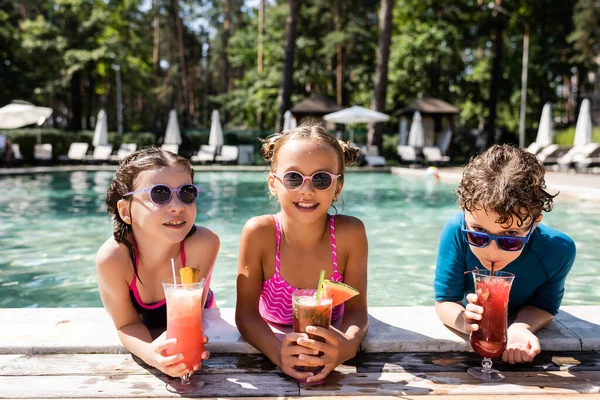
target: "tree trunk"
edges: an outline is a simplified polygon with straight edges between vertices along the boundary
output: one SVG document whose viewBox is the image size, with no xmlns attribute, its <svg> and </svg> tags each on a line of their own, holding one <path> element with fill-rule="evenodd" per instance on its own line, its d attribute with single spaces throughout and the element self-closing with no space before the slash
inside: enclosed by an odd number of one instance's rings
<svg viewBox="0 0 600 400">
<path fill-rule="evenodd" d="M 289 14 L 286 20 L 285 37 L 284 63 L 283 74 L 283 79 L 279 97 L 279 102 L 280 106 L 277 118 L 276 130 L 280 131 L 283 127 L 283 116 L 286 111 L 291 108 L 291 95 L 294 66 L 294 59 L 296 35 L 296 28 L 301 2 L 301 0 L 288 0 L 290 9 Z"/>
<path fill-rule="evenodd" d="M 153 12 L 154 16 L 153 21 L 153 67 L 154 80 L 153 78 L 155 89 L 158 85 L 159 66 L 159 62 L 160 36 L 160 7 L 159 0 L 153 0 Z"/>
<path fill-rule="evenodd" d="M 81 74 L 82 76 L 81 70 L 77 70 L 79 71 L 74 72 L 71 78 L 70 86 L 70 90 L 71 110 L 72 111 L 70 124 L 70 130 L 77 131 L 81 131 L 82 127 L 82 107 Z"/>
<path fill-rule="evenodd" d="M 492 73 L 490 85 L 490 97 L 488 102 L 490 107 L 487 128 L 486 149 L 490 147 L 496 142 L 495 134 L 496 128 L 497 106 L 498 93 L 501 82 L 501 70 L 503 50 L 503 28 L 501 16 L 497 15 L 495 16 L 494 31 L 494 56 L 492 68 Z M 501 5 L 501 1 L 497 0 L 497 4 Z"/>
<path fill-rule="evenodd" d="M 264 29 L 265 7 L 265 0 L 260 0 L 259 4 L 258 15 L 258 29 L 257 52 L 257 73 L 258 79 L 262 79 L 263 67 L 263 51 Z M 263 111 L 260 104 L 257 110 L 257 127 L 260 131 L 263 127 Z"/>
<path fill-rule="evenodd" d="M 341 106 L 343 103 L 343 97 L 342 99 L 343 91 L 343 50 L 342 43 L 338 43 L 336 47 L 336 57 L 337 61 L 336 70 L 336 100 L 337 104 Z M 340 0 L 336 0 L 334 6 L 334 19 L 335 31 L 339 33 L 342 29 L 341 16 L 341 7 Z"/>
<path fill-rule="evenodd" d="M 189 125 L 189 117 L 193 116 L 194 112 L 193 105 L 191 105 L 189 99 L 187 71 L 185 61 L 185 52 L 183 40 L 183 30 L 181 18 L 179 14 L 179 7 L 178 0 L 172 0 L 172 4 L 175 21 L 179 51 L 182 92 L 185 109 L 182 120 L 184 121 L 184 125 Z"/>
<path fill-rule="evenodd" d="M 374 80 L 374 97 L 370 108 L 380 112 L 385 112 L 387 91 L 389 52 L 390 54 L 391 35 L 393 27 L 392 20 L 392 12 L 394 5 L 394 0 L 381 0 L 380 21 L 380 33 L 378 46 L 376 70 Z M 368 144 L 371 146 L 377 146 L 381 154 L 382 145 L 383 123 L 374 124 L 370 123 L 368 133 Z"/>
<path fill-rule="evenodd" d="M 225 0 L 224 20 L 222 42 L 223 47 L 222 50 L 222 93 L 228 92 L 229 88 L 230 67 L 229 64 L 229 42 L 231 26 L 231 9 L 232 7 L 231 0 Z"/>
</svg>

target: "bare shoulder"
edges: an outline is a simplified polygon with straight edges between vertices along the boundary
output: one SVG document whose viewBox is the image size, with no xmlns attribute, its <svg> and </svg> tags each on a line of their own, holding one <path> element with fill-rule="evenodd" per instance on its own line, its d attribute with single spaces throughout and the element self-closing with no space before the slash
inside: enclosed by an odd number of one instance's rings
<svg viewBox="0 0 600 400">
<path fill-rule="evenodd" d="M 220 240 L 218 236 L 213 232 L 209 229 L 201 226 L 196 226 L 196 231 L 190 236 L 186 240 L 186 245 L 189 244 L 195 247 L 200 247 L 205 249 L 210 248 L 214 248 L 218 249 L 220 245 Z"/>
<path fill-rule="evenodd" d="M 131 261 L 129 249 L 125 244 L 117 242 L 113 237 L 111 237 L 105 241 L 99 249 L 95 258 L 97 274 L 100 276 L 124 276 L 125 270 L 131 271 Z"/>
<path fill-rule="evenodd" d="M 265 215 L 257 216 L 250 219 L 246 222 L 243 228 L 242 235 L 272 235 L 275 230 L 275 226 L 273 217 L 270 213 Z"/>
<path fill-rule="evenodd" d="M 362 221 L 355 217 L 340 214 L 335 216 L 335 228 L 336 236 L 360 237 L 366 235 L 366 230 L 364 225 Z"/>
</svg>

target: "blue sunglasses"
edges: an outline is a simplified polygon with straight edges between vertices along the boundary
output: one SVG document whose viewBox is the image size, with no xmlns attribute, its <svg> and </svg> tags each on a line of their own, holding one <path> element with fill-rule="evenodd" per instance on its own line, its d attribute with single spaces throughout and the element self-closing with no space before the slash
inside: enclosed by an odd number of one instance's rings
<svg viewBox="0 0 600 400">
<path fill-rule="evenodd" d="M 464 226 L 461 230 L 468 244 L 480 248 L 486 248 L 492 241 L 496 241 L 499 248 L 505 251 L 510 251 L 512 252 L 521 250 L 528 241 L 532 233 L 535 222 L 532 222 L 528 233 L 525 237 L 505 235 L 495 235 L 482 232 L 467 230 L 466 227 L 466 221 L 462 222 Z"/>
</svg>

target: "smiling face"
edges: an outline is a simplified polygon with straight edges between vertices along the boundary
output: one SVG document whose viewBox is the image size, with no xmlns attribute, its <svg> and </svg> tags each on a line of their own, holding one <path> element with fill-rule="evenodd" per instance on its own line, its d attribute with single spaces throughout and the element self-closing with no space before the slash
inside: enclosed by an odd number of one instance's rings
<svg viewBox="0 0 600 400">
<path fill-rule="evenodd" d="M 133 228 L 134 235 L 142 234 L 146 237 L 151 237 L 173 243 L 177 243 L 183 240 L 193 225 L 196 215 L 196 203 L 186 204 L 179 199 L 177 193 L 173 192 L 169 203 L 161 205 L 154 204 L 151 200 L 149 192 L 142 192 L 133 195 L 128 199 L 120 200 L 118 206 L 121 217 L 125 222 L 131 224 Z M 166 185 L 172 189 L 176 189 L 185 184 L 191 184 L 192 180 L 189 170 L 179 165 L 159 167 L 140 172 L 134 182 L 134 190 L 146 189 L 158 184 Z"/>
<path fill-rule="evenodd" d="M 313 221 L 326 214 L 333 201 L 338 197 L 342 187 L 341 179 L 335 179 L 329 188 L 321 191 L 315 189 L 310 180 L 306 180 L 298 190 L 288 190 L 280 179 L 270 174 L 268 180 L 270 193 L 279 199 L 282 210 L 289 218 L 305 221 Z M 307 139 L 294 139 L 288 141 L 278 150 L 277 165 L 273 165 L 273 172 L 280 176 L 290 171 L 298 172 L 306 176 L 310 176 L 319 171 L 325 171 L 335 175 L 339 174 L 339 162 L 337 152 L 328 145 L 315 140 Z"/>
<path fill-rule="evenodd" d="M 465 210 L 465 215 L 466 229 L 495 235 L 518 236 L 524 237 L 528 234 L 531 224 L 530 219 L 520 226 L 518 224 L 518 218 L 514 217 L 512 220 L 505 224 L 501 224 L 497 222 L 499 215 L 492 211 L 487 211 L 478 209 L 471 212 Z M 493 261 L 495 271 L 501 270 L 513 261 L 518 258 L 522 251 L 505 251 L 499 248 L 496 241 L 492 241 L 487 247 L 481 248 L 470 245 L 471 250 L 485 268 L 490 270 Z M 541 220 L 543 216 L 540 216 L 535 223 L 534 230 Z"/>
</svg>

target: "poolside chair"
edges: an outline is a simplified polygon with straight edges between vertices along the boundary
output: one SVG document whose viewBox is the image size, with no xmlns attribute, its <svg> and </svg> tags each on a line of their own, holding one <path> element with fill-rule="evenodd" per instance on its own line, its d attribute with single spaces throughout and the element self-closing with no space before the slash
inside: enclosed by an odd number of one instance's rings
<svg viewBox="0 0 600 400">
<path fill-rule="evenodd" d="M 379 155 L 378 147 L 374 146 L 370 146 L 366 145 L 361 147 L 361 156 L 362 160 L 361 165 L 364 165 L 372 167 L 382 167 L 386 165 L 386 161 L 384 157 Z"/>
<path fill-rule="evenodd" d="M 550 165 L 555 165 L 558 163 L 558 159 L 562 156 L 568 152 L 569 148 L 561 147 L 556 144 L 552 144 L 545 147 L 536 155 L 542 164 L 547 166 Z"/>
<path fill-rule="evenodd" d="M 540 152 L 542 150 L 543 146 L 540 145 L 536 142 L 532 142 L 525 150 L 535 155 L 536 154 Z"/>
<path fill-rule="evenodd" d="M 178 154 L 179 146 L 180 145 L 174 144 L 162 144 L 160 149 L 171 152 L 175 154 Z"/>
<path fill-rule="evenodd" d="M 111 156 L 111 161 L 115 161 L 119 162 L 123 160 L 126 156 L 136 151 L 137 147 L 137 144 L 133 143 L 122 143 L 119 148 L 116 154 Z"/>
<path fill-rule="evenodd" d="M 109 144 L 107 145 L 97 145 L 94 149 L 92 155 L 85 156 L 85 161 L 88 163 L 105 163 L 110 161 L 113 146 Z"/>
<path fill-rule="evenodd" d="M 578 170 L 600 166 L 600 145 L 593 150 L 593 151 L 588 154 L 588 156 L 580 160 L 576 161 L 575 168 Z"/>
<path fill-rule="evenodd" d="M 40 162 L 45 163 L 49 162 L 52 158 L 53 149 L 52 144 L 48 143 L 44 144 L 35 144 L 34 147 L 34 159 L 36 162 Z"/>
<path fill-rule="evenodd" d="M 223 145 L 221 148 L 220 154 L 216 155 L 215 162 L 220 163 L 227 164 L 229 163 L 233 164 L 237 163 L 239 152 L 237 146 Z"/>
<path fill-rule="evenodd" d="M 67 155 L 61 155 L 59 158 L 60 161 L 72 162 L 83 161 L 89 147 L 89 144 L 84 142 L 73 142 L 70 146 Z"/>
<path fill-rule="evenodd" d="M 19 165 L 23 163 L 23 157 L 20 151 L 20 145 L 16 143 L 11 143 L 11 147 L 13 154 L 12 158 L 8 160 L 8 165 Z"/>
<path fill-rule="evenodd" d="M 589 155 L 597 149 L 600 145 L 596 143 L 589 143 L 584 145 L 578 145 L 574 146 L 565 154 L 559 158 L 557 162 L 561 168 L 566 169 L 573 167 L 578 163 L 589 157 Z"/>
<path fill-rule="evenodd" d="M 208 145 L 201 145 L 199 150 L 197 154 L 192 156 L 191 159 L 192 162 L 197 162 L 203 164 L 213 163 L 215 159 L 217 147 L 216 146 Z"/>
<path fill-rule="evenodd" d="M 397 152 L 400 157 L 402 163 L 404 163 L 412 165 L 417 164 L 421 164 L 423 160 L 421 156 L 418 153 L 416 148 L 412 146 L 408 146 L 399 145 L 397 148 Z"/>
<path fill-rule="evenodd" d="M 435 146 L 429 147 L 423 147 L 423 152 L 425 159 L 428 164 L 439 165 L 444 165 L 450 163 L 450 157 L 442 155 L 441 150 Z"/>
</svg>

